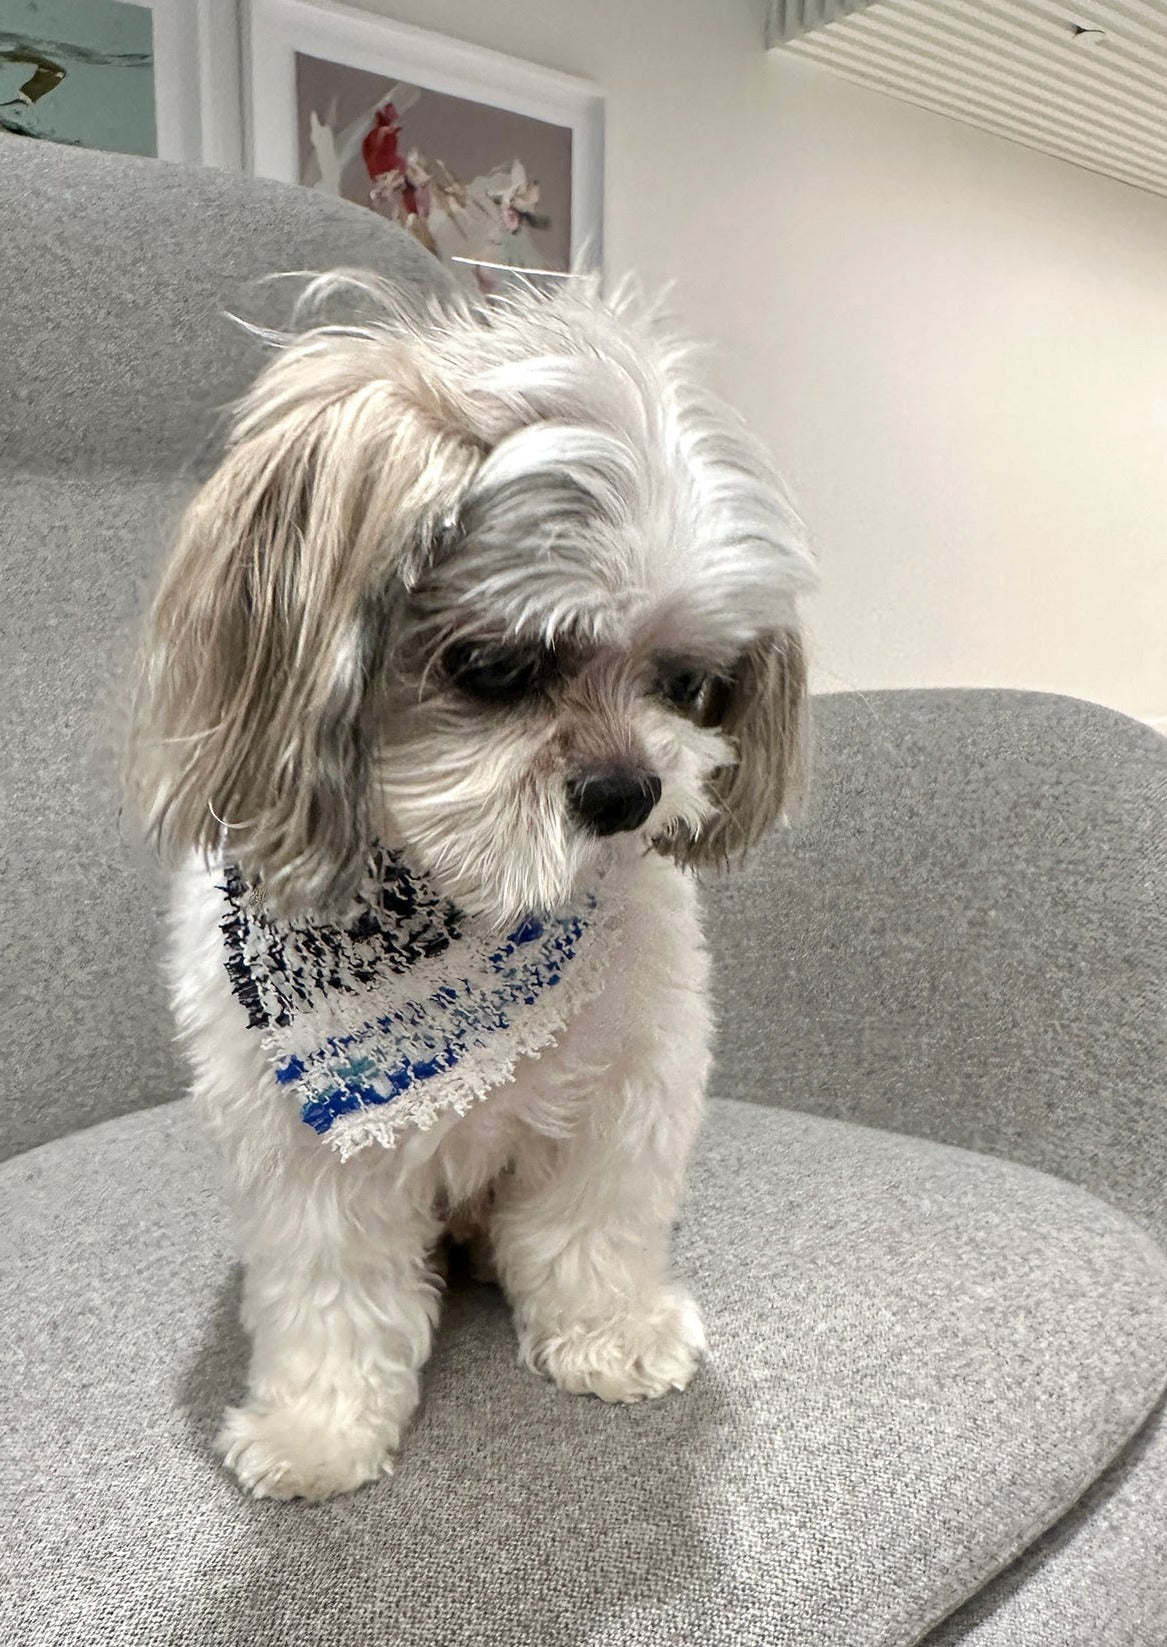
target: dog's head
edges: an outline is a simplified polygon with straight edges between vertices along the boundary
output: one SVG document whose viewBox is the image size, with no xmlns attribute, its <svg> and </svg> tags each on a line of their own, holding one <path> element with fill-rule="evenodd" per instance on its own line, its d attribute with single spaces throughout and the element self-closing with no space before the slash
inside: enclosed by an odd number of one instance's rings
<svg viewBox="0 0 1167 1647">
<path fill-rule="evenodd" d="M 229 851 L 283 912 L 325 911 L 345 901 L 377 836 L 397 844 L 458 903 L 503 925 L 525 912 L 566 903 L 612 842 L 655 847 L 686 864 L 721 863 L 746 849 L 781 811 L 797 768 L 805 677 L 794 599 L 814 578 L 798 520 L 759 446 L 690 380 L 687 354 L 633 298 L 606 303 L 583 281 L 555 296 L 525 293 L 481 312 L 455 303 L 423 312 L 371 283 L 379 314 L 362 324 L 316 325 L 285 341 L 238 410 L 225 460 L 191 505 L 152 613 L 137 683 L 129 776 L 148 832 L 170 850 L 216 849 L 225 825 Z"/>
</svg>

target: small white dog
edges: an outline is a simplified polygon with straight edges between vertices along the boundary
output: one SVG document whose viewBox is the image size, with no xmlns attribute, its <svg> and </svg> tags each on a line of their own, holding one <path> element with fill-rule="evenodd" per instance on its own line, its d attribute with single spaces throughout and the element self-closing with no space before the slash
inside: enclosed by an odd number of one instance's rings
<svg viewBox="0 0 1167 1647">
<path fill-rule="evenodd" d="M 187 863 L 177 881 L 172 990 L 198 1102 L 232 1167 L 246 1276 L 242 1317 L 254 1343 L 246 1401 L 226 1414 L 218 1447 L 242 1484 L 258 1496 L 323 1498 L 387 1472 L 416 1402 L 442 1290 L 435 1260 L 443 1233 L 479 1231 L 513 1310 L 522 1360 L 566 1390 L 626 1402 L 686 1387 L 705 1346 L 698 1308 L 670 1273 L 669 1244 L 710 1060 L 706 963 L 690 866 L 721 864 L 744 851 L 781 812 L 797 766 L 805 678 L 794 599 L 814 578 L 799 522 L 759 446 L 690 380 L 687 355 L 633 297 L 606 303 L 582 280 L 553 297 L 524 292 L 478 311 L 461 298 L 428 304 L 367 278 L 318 281 L 317 293 L 359 286 L 371 317 L 289 335 L 238 410 L 224 461 L 190 506 L 152 613 L 137 682 L 129 782 L 149 835 Z"/>
</svg>

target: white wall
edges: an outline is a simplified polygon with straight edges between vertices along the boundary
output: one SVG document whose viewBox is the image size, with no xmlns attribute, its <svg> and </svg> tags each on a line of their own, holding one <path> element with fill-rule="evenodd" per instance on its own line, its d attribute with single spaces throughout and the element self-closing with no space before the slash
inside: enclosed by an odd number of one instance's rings
<svg viewBox="0 0 1167 1647">
<path fill-rule="evenodd" d="M 1167 718 L 1167 202 L 836 80 L 814 66 L 762 52 L 762 0 L 363 0 L 368 9 L 596 79 L 608 94 L 606 262 L 614 273 L 635 266 L 652 282 L 673 278 L 686 324 L 719 344 L 714 377 L 772 444 L 814 528 L 825 580 L 810 617 L 818 686 L 993 684 L 1044 688 L 1097 699 L 1136 715 Z"/>
</svg>

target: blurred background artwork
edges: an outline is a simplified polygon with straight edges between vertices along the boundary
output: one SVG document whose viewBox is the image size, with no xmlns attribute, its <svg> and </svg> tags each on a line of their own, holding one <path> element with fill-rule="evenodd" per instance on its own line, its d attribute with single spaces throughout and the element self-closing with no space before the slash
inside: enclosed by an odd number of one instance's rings
<svg viewBox="0 0 1167 1647">
<path fill-rule="evenodd" d="M 517 270 L 567 271 L 571 261 L 573 131 L 570 127 L 297 52 L 296 85 L 300 182 L 360 203 L 402 226 L 468 286 L 487 292 L 499 290 Z"/>
<path fill-rule="evenodd" d="M 0 0 L 0 130 L 85 147 L 146 155 L 156 154 L 153 16 L 150 7 L 121 0 Z"/>
</svg>

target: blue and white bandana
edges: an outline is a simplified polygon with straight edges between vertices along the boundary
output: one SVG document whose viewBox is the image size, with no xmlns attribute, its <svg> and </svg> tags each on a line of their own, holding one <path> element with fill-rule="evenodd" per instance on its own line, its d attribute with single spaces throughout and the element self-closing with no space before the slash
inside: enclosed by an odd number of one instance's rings
<svg viewBox="0 0 1167 1647">
<path fill-rule="evenodd" d="M 299 1103 L 301 1119 L 345 1157 L 372 1142 L 392 1148 L 406 1127 L 428 1128 L 446 1110 L 463 1113 L 499 1085 L 513 1080 L 517 1061 L 550 1045 L 583 1004 L 598 994 L 612 942 L 612 925 L 594 892 L 574 912 L 528 917 L 502 940 L 433 891 L 396 853 L 378 845 L 348 917 L 339 925 L 278 919 L 264 912 L 238 870 L 225 864 L 215 880 L 226 903 L 221 923 L 225 964 L 232 990 L 261 1040 L 277 1080 Z"/>
</svg>

